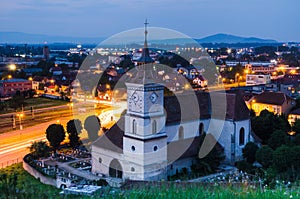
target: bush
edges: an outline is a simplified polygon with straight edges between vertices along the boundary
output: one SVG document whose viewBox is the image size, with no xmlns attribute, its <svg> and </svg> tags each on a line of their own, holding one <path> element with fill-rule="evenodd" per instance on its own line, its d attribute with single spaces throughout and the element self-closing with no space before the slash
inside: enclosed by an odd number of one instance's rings
<svg viewBox="0 0 300 199">
<path fill-rule="evenodd" d="M 258 150 L 258 146 L 254 143 L 252 142 L 248 142 L 245 147 L 244 147 L 242 151 L 243 155 L 243 158 L 245 158 L 245 160 L 249 163 L 253 164 L 254 163 L 256 159 L 255 158 L 256 151 Z"/>
<path fill-rule="evenodd" d="M 244 160 L 236 162 L 236 167 L 241 171 L 249 173 L 253 173 L 254 172 L 254 168 L 255 168 L 253 165 L 248 162 Z"/>
<path fill-rule="evenodd" d="M 264 168 L 268 168 L 272 165 L 273 161 L 273 150 L 268 146 L 264 146 L 257 150 L 255 157 L 256 155 L 256 159 Z"/>
</svg>

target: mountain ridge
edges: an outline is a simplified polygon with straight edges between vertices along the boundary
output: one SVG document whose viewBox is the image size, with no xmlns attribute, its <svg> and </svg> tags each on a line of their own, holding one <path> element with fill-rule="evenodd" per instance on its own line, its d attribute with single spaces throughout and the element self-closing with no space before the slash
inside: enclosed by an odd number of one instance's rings
<svg viewBox="0 0 300 199">
<path fill-rule="evenodd" d="M 40 34 L 35 34 L 19 32 L 0 32 L 0 43 L 5 44 L 3 43 L 14 44 L 23 44 L 27 43 L 32 44 L 58 43 L 68 43 L 81 44 L 85 43 L 92 44 L 98 44 L 106 39 L 105 37 L 78 37 L 60 36 L 56 36 Z M 229 34 L 220 33 L 198 39 L 194 37 L 194 40 L 201 44 L 204 43 L 226 43 L 230 44 L 239 43 L 278 43 L 278 41 L 271 39 L 263 39 L 255 37 L 245 37 L 237 36 Z M 182 43 L 186 41 L 187 43 L 191 43 L 191 38 L 174 38 L 172 39 L 154 40 L 148 42 L 157 43 L 161 43 L 159 42 L 171 44 Z"/>
</svg>

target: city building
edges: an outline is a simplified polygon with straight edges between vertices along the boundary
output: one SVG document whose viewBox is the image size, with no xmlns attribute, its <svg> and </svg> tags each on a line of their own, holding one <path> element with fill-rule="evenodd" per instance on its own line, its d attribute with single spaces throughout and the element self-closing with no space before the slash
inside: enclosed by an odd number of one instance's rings
<svg viewBox="0 0 300 199">
<path fill-rule="evenodd" d="M 217 146 L 223 150 L 225 155 L 225 162 L 233 164 L 242 158 L 242 148 L 252 139 L 250 135 L 250 126 L 249 111 L 239 91 L 226 93 L 218 92 L 212 94 L 201 92 L 194 94 L 188 92 L 180 95 L 164 97 L 164 85 L 155 82 L 155 76 L 153 73 L 153 61 L 149 55 L 147 44 L 147 30 L 145 30 L 145 41 L 142 56 L 137 61 L 136 74 L 126 82 L 127 90 L 127 110 L 125 114 L 121 116 L 120 120 L 114 125 L 101 137 L 93 143 L 91 152 L 92 154 L 92 172 L 95 174 L 125 179 L 138 180 L 161 180 L 180 172 L 185 168 L 189 171 L 197 158 L 198 158 L 200 146 L 200 136 L 205 132 L 209 133 L 214 136 L 217 141 Z M 215 110 L 211 110 L 211 94 L 217 99 L 225 98 L 226 103 Z M 196 95 L 197 107 L 201 111 L 197 114 L 193 105 L 193 96 Z M 214 135 L 214 132 L 208 132 L 220 127 L 220 137 Z M 181 105 L 185 104 L 185 110 L 181 112 Z"/>
<path fill-rule="evenodd" d="M 247 74 L 246 77 L 246 86 L 257 85 L 263 84 L 267 84 L 271 82 L 271 76 L 269 75 L 261 75 L 251 74 Z"/>
<path fill-rule="evenodd" d="M 287 115 L 292 108 L 295 104 L 295 100 L 287 95 L 281 92 L 271 92 L 265 91 L 258 95 L 252 97 L 247 103 L 248 108 L 254 110 L 254 111 L 258 116 L 262 110 L 267 110 L 274 113 L 279 115 L 283 114 Z"/>
<path fill-rule="evenodd" d="M 293 124 L 295 121 L 300 119 L 300 109 L 296 109 L 292 111 L 291 111 L 289 115 L 288 116 L 288 120 L 291 125 L 293 125 Z"/>
<path fill-rule="evenodd" d="M 26 91 L 32 89 L 32 82 L 28 80 L 24 79 L 11 78 L 13 79 L 0 80 L 0 96 L 11 96 L 15 94 L 17 90 L 18 91 Z"/>
</svg>

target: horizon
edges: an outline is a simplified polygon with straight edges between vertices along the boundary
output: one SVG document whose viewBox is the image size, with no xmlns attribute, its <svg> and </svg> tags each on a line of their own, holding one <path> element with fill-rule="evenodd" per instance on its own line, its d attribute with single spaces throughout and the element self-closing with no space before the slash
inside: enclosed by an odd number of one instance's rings
<svg viewBox="0 0 300 199">
<path fill-rule="evenodd" d="M 167 28 L 175 30 L 197 39 L 221 33 L 245 37 L 252 37 L 275 40 L 285 42 L 291 42 L 300 40 L 297 34 L 297 9 L 300 5 L 300 1 L 290 0 L 289 3 L 278 1 L 267 0 L 262 2 L 257 0 L 248 1 L 228 0 L 221 2 L 214 0 L 190 0 L 183 2 L 166 0 L 162 2 L 155 0 L 142 2 L 135 0 L 130 0 L 126 2 L 101 0 L 103 1 L 90 0 L 84 2 L 67 0 L 63 2 L 59 1 L 48 1 L 50 0 L 36 1 L 33 0 L 26 2 L 19 0 L 12 2 L 4 2 L 0 18 L 4 22 L 0 28 L 0 32 L 22 32 L 30 34 L 38 34 L 54 36 L 75 37 L 86 37 L 90 38 L 99 37 L 109 37 L 116 34 L 130 29 L 142 27 L 144 19 L 148 18 L 150 26 Z"/>
</svg>

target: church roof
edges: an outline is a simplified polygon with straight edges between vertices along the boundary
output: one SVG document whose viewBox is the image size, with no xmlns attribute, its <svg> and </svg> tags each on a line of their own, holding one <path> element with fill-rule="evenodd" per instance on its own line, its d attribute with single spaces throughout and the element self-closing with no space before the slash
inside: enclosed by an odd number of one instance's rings
<svg viewBox="0 0 300 199">
<path fill-rule="evenodd" d="M 243 94 L 242 92 L 237 90 L 238 91 L 227 91 L 226 96 L 227 105 L 226 110 L 227 108 L 226 115 L 226 119 L 229 120 L 239 121 L 249 119 L 250 117 L 250 112 L 243 98 Z"/>
<path fill-rule="evenodd" d="M 196 95 L 200 112 L 199 116 L 195 111 L 195 107 L 190 104 L 194 103 L 188 95 L 190 94 L 184 94 L 176 96 L 169 96 L 164 98 L 164 105 L 166 112 L 166 125 L 199 119 L 207 119 L 211 118 L 211 103 L 210 96 L 212 93 L 201 92 L 196 94 Z M 249 110 L 246 105 L 243 99 L 241 92 L 237 91 L 232 91 L 225 93 L 218 93 L 214 94 L 218 97 L 218 95 L 226 95 L 227 106 L 226 107 L 226 114 L 222 113 L 218 115 L 218 111 L 216 111 L 215 117 L 225 118 L 227 120 L 240 121 L 245 120 L 250 118 Z M 105 134 L 105 135 L 99 138 L 94 144 L 99 147 L 107 149 L 120 153 L 122 153 L 123 147 L 123 140 L 125 125 L 125 117 L 122 115 L 118 122 L 111 127 Z M 181 113 L 180 108 L 180 104 L 184 106 L 185 111 Z M 190 154 L 194 154 L 191 152 L 197 149 L 189 149 L 190 151 L 184 157 Z M 195 139 L 192 143 L 196 143 L 200 140 Z M 192 140 L 186 140 L 190 145 Z M 183 141 L 179 144 L 185 144 Z M 224 106 L 221 103 L 220 106 Z"/>
<path fill-rule="evenodd" d="M 96 146 L 113 151 L 117 153 L 123 153 L 123 140 L 125 124 L 125 119 L 123 115 L 118 121 L 118 122 L 113 125 L 104 135 L 100 137 L 95 141 L 93 145 Z"/>
<path fill-rule="evenodd" d="M 168 163 L 174 162 L 175 161 L 179 159 L 183 159 L 191 157 L 197 157 L 200 149 L 200 136 L 198 136 L 194 138 L 184 139 L 168 143 L 167 148 L 167 157 Z M 183 149 L 186 149 L 184 153 L 183 150 Z"/>
<path fill-rule="evenodd" d="M 221 119 L 225 118 L 227 120 L 242 121 L 250 118 L 250 113 L 245 103 L 241 91 L 227 91 L 226 93 L 222 92 L 206 93 L 208 92 L 200 92 L 196 93 L 198 104 L 190 97 L 188 93 L 176 96 L 165 97 L 164 102 L 164 106 L 166 111 L 167 117 L 167 124 L 173 123 L 177 123 L 181 121 L 187 121 L 199 119 L 208 119 L 212 117 Z M 211 96 L 219 100 L 212 105 Z M 184 107 L 184 112 L 181 113 L 180 107 Z M 196 105 L 198 106 L 199 112 L 195 111 Z M 212 116 L 212 109 L 216 109 L 214 111 L 214 115 Z M 223 101 L 220 100 L 226 100 L 226 103 Z"/>
<path fill-rule="evenodd" d="M 198 136 L 194 138 L 184 139 L 168 143 L 167 148 L 167 157 L 168 163 L 171 163 L 179 159 L 183 159 L 187 158 L 196 157 L 199 155 L 200 147 L 202 146 L 201 143 L 201 136 Z M 217 142 L 215 146 L 217 151 L 224 151 L 224 148 Z M 186 149 L 184 152 L 181 150 Z"/>
</svg>

